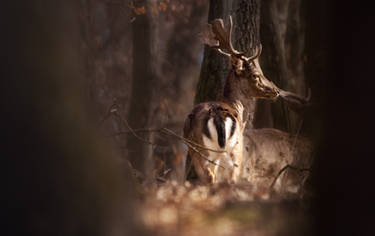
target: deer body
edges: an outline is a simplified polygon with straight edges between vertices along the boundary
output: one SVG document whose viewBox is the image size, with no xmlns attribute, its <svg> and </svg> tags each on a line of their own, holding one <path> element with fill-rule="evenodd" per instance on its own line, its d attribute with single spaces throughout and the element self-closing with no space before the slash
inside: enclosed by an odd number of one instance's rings
<svg viewBox="0 0 375 236">
<path fill-rule="evenodd" d="M 258 59 L 261 53 L 261 46 L 257 47 L 256 53 L 250 57 L 246 57 L 240 52 L 234 49 L 231 42 L 231 35 L 232 21 L 230 17 L 229 31 L 225 29 L 223 21 L 219 19 L 214 20 L 210 28 L 214 37 L 213 40 L 217 40 L 217 44 L 212 46 L 218 50 L 218 52 L 228 57 L 231 65 L 231 69 L 227 77 L 222 95 L 218 101 L 207 102 L 196 105 L 185 121 L 184 132 L 184 137 L 192 142 L 189 148 L 188 155 L 201 181 L 205 183 L 228 182 L 233 183 L 238 182 L 241 173 L 243 158 L 243 133 L 250 109 L 248 100 L 252 98 L 274 99 L 285 95 L 286 101 L 300 102 L 305 100 L 294 94 L 280 90 L 270 81 L 264 76 L 259 64 Z"/>
</svg>

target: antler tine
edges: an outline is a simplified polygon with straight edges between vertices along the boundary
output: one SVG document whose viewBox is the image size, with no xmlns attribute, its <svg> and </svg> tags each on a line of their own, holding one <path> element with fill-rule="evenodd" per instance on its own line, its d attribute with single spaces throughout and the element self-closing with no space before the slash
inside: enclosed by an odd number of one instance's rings
<svg viewBox="0 0 375 236">
<path fill-rule="evenodd" d="M 233 25 L 232 19 L 230 15 L 229 20 L 229 26 L 228 30 L 225 29 L 223 20 L 221 19 L 215 19 L 212 23 L 212 30 L 215 35 L 216 39 L 219 41 L 219 45 L 217 46 L 219 51 L 220 52 L 226 55 L 232 55 L 239 56 L 244 54 L 234 49 L 231 40 L 231 33 Z M 223 50 L 227 51 L 228 53 L 223 52 Z"/>
<path fill-rule="evenodd" d="M 232 53 L 236 55 L 240 55 L 244 54 L 234 49 L 232 42 L 232 32 L 233 22 L 231 14 L 229 17 L 229 29 L 228 36 L 227 40 L 229 45 L 230 51 Z"/>
<path fill-rule="evenodd" d="M 257 59 L 261 54 L 262 50 L 262 45 L 260 42 L 259 46 L 256 47 L 256 53 L 245 60 L 249 61 Z"/>
</svg>

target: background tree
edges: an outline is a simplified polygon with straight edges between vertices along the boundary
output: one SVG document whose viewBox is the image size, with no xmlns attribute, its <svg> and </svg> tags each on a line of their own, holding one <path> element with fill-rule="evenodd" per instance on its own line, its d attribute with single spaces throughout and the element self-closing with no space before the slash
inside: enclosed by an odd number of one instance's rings
<svg viewBox="0 0 375 236">
<path fill-rule="evenodd" d="M 192 100 L 192 94 L 199 71 L 201 46 L 198 34 L 207 11 L 208 2 L 195 0 L 187 1 L 114 1 L 86 0 L 80 2 L 80 21 L 82 53 L 85 57 L 86 94 L 88 98 L 88 104 L 91 108 L 91 114 L 97 121 L 104 135 L 109 138 L 119 159 L 124 160 L 131 160 L 134 168 L 149 173 L 163 172 L 174 167 L 178 169 L 182 167 L 182 160 L 174 161 L 180 158 L 183 147 L 180 141 L 160 135 L 156 133 L 141 132 L 137 135 L 145 140 L 151 141 L 156 145 L 150 145 L 133 136 L 123 121 L 127 121 L 133 129 L 159 127 L 169 127 L 177 132 L 180 128 Z M 109 108 L 115 103 L 117 107 L 117 111 L 121 118 L 112 115 L 108 116 Z M 166 148 L 169 144 L 172 148 Z"/>
<path fill-rule="evenodd" d="M 157 58 L 154 51 L 152 50 L 154 42 L 154 31 L 152 15 L 149 13 L 151 2 L 144 0 L 132 1 L 133 7 L 140 9 L 144 9 L 147 13 L 135 15 L 135 19 L 132 25 L 133 48 L 132 73 L 132 86 L 131 90 L 132 94 L 130 101 L 130 105 L 128 113 L 128 120 L 131 127 L 135 128 L 150 127 L 151 111 L 151 101 L 154 92 L 153 88 L 158 75 L 156 72 Z M 129 148 L 128 158 L 132 163 L 135 168 L 143 172 L 149 172 L 153 168 L 152 163 L 150 145 L 141 141 L 135 137 L 129 136 L 127 146 L 128 150 Z M 151 135 L 146 135 L 145 139 L 150 140 Z"/>
</svg>

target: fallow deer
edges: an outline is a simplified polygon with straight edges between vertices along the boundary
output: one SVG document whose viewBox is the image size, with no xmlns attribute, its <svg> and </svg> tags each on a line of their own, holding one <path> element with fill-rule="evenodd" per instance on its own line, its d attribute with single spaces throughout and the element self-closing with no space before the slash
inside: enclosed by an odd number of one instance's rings
<svg viewBox="0 0 375 236">
<path fill-rule="evenodd" d="M 219 53 L 229 58 L 231 66 L 230 71 L 225 82 L 224 89 L 219 101 L 206 102 L 196 105 L 185 121 L 184 130 L 184 137 L 191 142 L 188 152 L 188 157 L 194 166 L 195 170 L 198 175 L 201 182 L 206 183 L 227 182 L 234 183 L 239 181 L 241 170 L 243 155 L 243 134 L 250 108 L 248 104 L 249 98 L 257 98 L 274 100 L 280 97 L 295 108 L 306 105 L 308 100 L 290 92 L 283 91 L 276 86 L 264 76 L 259 64 L 258 59 L 261 53 L 261 45 L 258 46 L 254 55 L 247 57 L 241 52 L 234 49 L 231 40 L 232 20 L 229 16 L 229 29 L 226 29 L 222 19 L 215 19 L 209 27 L 212 37 L 211 42 L 215 42 L 209 46 L 218 50 Z"/>
</svg>

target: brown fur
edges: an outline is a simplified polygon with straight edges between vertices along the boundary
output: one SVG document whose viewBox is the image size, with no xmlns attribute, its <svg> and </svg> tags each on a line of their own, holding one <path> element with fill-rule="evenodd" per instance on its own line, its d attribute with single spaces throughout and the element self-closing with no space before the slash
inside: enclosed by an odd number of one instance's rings
<svg viewBox="0 0 375 236">
<path fill-rule="evenodd" d="M 203 137 L 205 121 L 207 121 L 207 117 L 213 116 L 212 110 L 213 107 L 220 107 L 221 116 L 225 117 L 228 113 L 235 119 L 236 127 L 233 137 L 241 137 L 243 128 L 242 115 L 242 111 L 234 108 L 227 103 L 219 102 L 207 102 L 196 105 L 185 121 L 184 132 L 184 137 L 200 145 L 204 146 Z M 206 158 L 214 156 L 217 153 L 197 147 L 200 153 L 190 148 L 189 150 L 188 157 L 193 165 L 201 181 L 205 183 L 217 183 L 218 171 L 221 167 L 215 166 L 215 164 L 207 162 Z M 233 150 L 227 146 L 223 149 L 230 153 L 217 154 L 230 159 L 238 166 L 232 168 L 236 170 L 227 170 L 230 176 L 228 180 L 231 182 L 235 182 L 240 174 L 240 167 L 242 163 L 242 155 L 239 155 L 239 150 L 237 148 Z M 242 147 L 242 142 L 237 145 Z"/>
<path fill-rule="evenodd" d="M 244 54 L 234 49 L 231 40 L 232 21 L 230 16 L 229 29 L 225 29 L 224 24 L 222 19 L 215 19 L 211 27 L 213 37 L 212 40 L 218 43 L 213 45 L 222 54 L 230 58 L 231 69 L 225 82 L 224 91 L 219 101 L 209 102 L 198 104 L 188 116 L 185 122 L 184 131 L 184 137 L 202 146 L 206 145 L 203 139 L 204 133 L 209 134 L 204 128 L 208 120 L 207 117 L 216 116 L 225 117 L 225 113 L 229 113 L 235 120 L 237 128 L 235 130 L 235 138 L 230 145 L 225 145 L 223 149 L 226 151 L 226 154 L 220 155 L 214 152 L 201 148 L 199 152 L 189 147 L 189 157 L 192 162 L 199 177 L 202 182 L 214 183 L 218 181 L 218 176 L 225 175 L 227 180 L 231 182 L 236 182 L 239 178 L 242 167 L 243 149 L 243 132 L 251 106 L 250 99 L 255 98 L 269 99 L 273 100 L 281 97 L 291 104 L 295 103 L 304 105 L 307 100 L 292 93 L 281 90 L 265 77 L 262 72 L 258 59 L 262 50 L 261 45 L 258 46 L 255 54 L 250 57 L 245 57 Z M 231 164 L 229 177 L 228 179 L 227 169 L 222 170 L 213 164 L 207 161 L 207 156 L 214 159 L 210 161 L 222 161 Z M 220 112 L 218 115 L 216 110 L 214 115 L 211 110 L 211 106 L 220 107 Z"/>
</svg>

